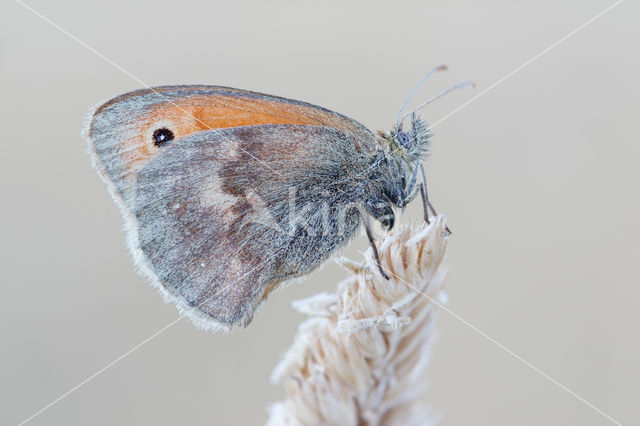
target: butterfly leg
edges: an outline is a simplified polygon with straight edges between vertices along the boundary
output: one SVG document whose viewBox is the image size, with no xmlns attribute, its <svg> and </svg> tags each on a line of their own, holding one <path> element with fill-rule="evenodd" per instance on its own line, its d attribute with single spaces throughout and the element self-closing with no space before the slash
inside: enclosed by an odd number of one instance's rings
<svg viewBox="0 0 640 426">
<path fill-rule="evenodd" d="M 423 212 L 425 221 L 429 224 L 430 223 L 429 216 L 429 210 L 434 214 L 432 215 L 437 216 L 435 209 L 429 200 L 426 182 L 426 177 L 422 165 L 420 165 L 422 183 L 419 185 L 421 197 L 423 202 Z M 452 234 L 450 228 L 446 225 L 445 229 L 448 234 Z"/>
<path fill-rule="evenodd" d="M 373 251 L 376 264 L 382 276 L 387 280 L 391 279 L 382 268 L 378 252 L 370 225 L 368 216 L 365 214 L 362 218 L 368 239 Z"/>
<path fill-rule="evenodd" d="M 423 211 L 424 219 L 427 224 L 430 224 L 428 205 L 430 204 L 427 197 L 426 186 L 422 183 L 420 183 L 419 186 L 421 196 L 423 203 Z"/>
</svg>

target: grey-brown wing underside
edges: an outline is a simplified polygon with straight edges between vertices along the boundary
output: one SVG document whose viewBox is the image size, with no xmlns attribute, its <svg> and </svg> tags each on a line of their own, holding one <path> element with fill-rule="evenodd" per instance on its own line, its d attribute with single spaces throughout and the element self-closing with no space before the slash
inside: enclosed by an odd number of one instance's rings
<svg viewBox="0 0 640 426">
<path fill-rule="evenodd" d="M 331 128 L 302 125 L 263 125 L 231 128 L 197 133 L 166 149 L 141 170 L 136 181 L 134 211 L 137 237 L 132 250 L 144 259 L 137 259 L 153 280 L 169 293 L 169 297 L 197 324 L 206 328 L 227 328 L 247 325 L 259 304 L 278 283 L 306 273 L 319 265 L 354 234 L 360 222 L 357 206 L 358 176 L 366 171 L 366 160 L 355 148 L 350 136 Z"/>
</svg>

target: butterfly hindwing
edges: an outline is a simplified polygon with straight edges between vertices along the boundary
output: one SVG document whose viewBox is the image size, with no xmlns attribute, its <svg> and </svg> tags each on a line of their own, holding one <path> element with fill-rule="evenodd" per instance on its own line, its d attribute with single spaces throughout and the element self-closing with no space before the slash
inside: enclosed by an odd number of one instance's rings
<svg viewBox="0 0 640 426">
<path fill-rule="evenodd" d="M 354 183 L 358 173 L 366 173 L 367 163 L 355 147 L 352 137 L 336 129 L 304 125 L 261 125 L 231 128 L 195 133 L 154 157 L 138 172 L 133 213 L 135 219 L 134 252 L 154 282 L 166 290 L 179 307 L 202 326 L 226 328 L 245 325 L 250 321 L 257 306 L 278 283 L 306 273 L 320 264 L 353 235 L 360 222 L 357 206 L 357 187 Z"/>
</svg>

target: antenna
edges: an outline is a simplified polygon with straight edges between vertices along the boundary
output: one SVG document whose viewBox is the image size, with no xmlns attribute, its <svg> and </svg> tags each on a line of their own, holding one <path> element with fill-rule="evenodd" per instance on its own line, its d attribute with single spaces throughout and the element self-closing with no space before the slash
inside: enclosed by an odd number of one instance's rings
<svg viewBox="0 0 640 426">
<path fill-rule="evenodd" d="M 430 70 L 422 79 L 410 94 L 402 105 L 397 115 L 396 120 L 396 127 L 399 127 L 400 123 L 407 116 L 405 115 L 401 120 L 401 116 L 409 102 L 412 100 L 420 89 L 431 76 L 433 74 L 436 72 L 443 71 L 447 70 L 447 66 L 442 64 Z"/>
<path fill-rule="evenodd" d="M 470 82 L 463 82 L 465 83 L 460 83 L 450 87 L 429 99 L 401 117 L 396 119 L 396 126 L 399 127 L 399 125 L 405 118 L 419 110 L 425 106 L 431 103 L 447 94 L 452 91 L 462 88 L 475 88 L 475 84 Z"/>
</svg>

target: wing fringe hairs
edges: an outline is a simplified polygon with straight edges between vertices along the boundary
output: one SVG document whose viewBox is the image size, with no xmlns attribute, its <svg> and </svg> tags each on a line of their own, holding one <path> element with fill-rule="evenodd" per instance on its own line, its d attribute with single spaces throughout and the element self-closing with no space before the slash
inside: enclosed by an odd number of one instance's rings
<svg viewBox="0 0 640 426">
<path fill-rule="evenodd" d="M 444 302 L 446 297 L 442 289 L 446 271 L 444 264 L 448 241 L 445 230 L 445 216 L 438 216 L 428 225 L 424 223 L 401 226 L 380 241 L 378 246 L 383 267 L 393 277 L 388 281 L 381 277 L 372 258 L 371 248 L 366 254 L 366 263 L 359 264 L 343 258 L 338 260 L 353 275 L 340 283 L 335 294 L 323 293 L 293 303 L 295 309 L 310 316 L 298 328 L 294 342 L 272 372 L 271 382 L 284 384 L 285 399 L 270 405 L 267 426 L 328 425 L 378 426 L 391 425 L 431 425 L 435 423 L 424 401 L 426 387 L 424 374 L 429 362 L 435 338 L 435 325 L 437 306 L 433 301 Z"/>
</svg>

